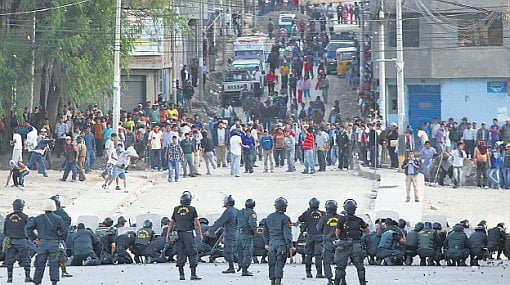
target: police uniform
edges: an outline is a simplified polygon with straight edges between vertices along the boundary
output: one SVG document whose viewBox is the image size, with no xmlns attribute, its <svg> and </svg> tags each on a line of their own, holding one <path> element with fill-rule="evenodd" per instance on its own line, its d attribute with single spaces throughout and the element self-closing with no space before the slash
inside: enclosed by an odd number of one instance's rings
<svg viewBox="0 0 510 285">
<path fill-rule="evenodd" d="M 97 234 L 99 238 L 99 242 L 100 246 L 98 254 L 101 264 L 114 264 L 114 252 L 112 252 L 112 245 L 115 245 L 115 239 L 117 235 L 117 231 L 116 228 L 109 226 L 108 228 L 105 224 L 100 224 L 96 230 L 96 234 Z"/>
<path fill-rule="evenodd" d="M 72 249 L 73 258 L 71 262 L 71 266 L 90 265 L 99 265 L 100 261 L 94 251 L 94 245 L 99 243 L 99 239 L 91 230 L 85 229 L 79 229 L 74 233 L 72 234 L 71 241 L 69 248 Z M 83 265 L 83 261 L 88 260 L 86 259 L 90 259 L 84 264 Z"/>
<path fill-rule="evenodd" d="M 243 270 L 243 273 L 247 273 L 246 271 L 251 264 L 253 256 L 253 238 L 257 230 L 257 216 L 254 210 L 249 208 L 244 208 L 238 212 L 237 217 L 237 248 L 238 258 L 240 266 Z"/>
<path fill-rule="evenodd" d="M 310 208 L 297 218 L 299 222 L 303 223 L 303 227 L 302 230 L 307 232 L 306 238 L 305 253 L 305 267 L 308 277 L 311 277 L 312 258 L 315 257 L 315 264 L 318 278 L 322 277 L 322 247 L 323 237 L 322 232 L 317 229 L 317 225 L 320 219 L 324 216 L 324 212 L 314 208 Z"/>
<path fill-rule="evenodd" d="M 177 267 L 182 268 L 185 266 L 186 258 L 188 258 L 190 266 L 193 269 L 197 267 L 198 261 L 198 253 L 193 233 L 194 227 L 194 219 L 198 217 L 198 213 L 194 207 L 186 205 L 181 205 L 174 208 L 171 218 L 175 224 L 173 230 L 177 231 L 178 238 L 175 244 L 177 255 Z"/>
<path fill-rule="evenodd" d="M 289 217 L 280 210 L 269 215 L 266 219 L 263 234 L 265 243 L 269 245 L 268 255 L 269 277 L 272 281 L 277 279 L 281 280 L 283 277 L 283 271 L 289 251 L 292 247 L 292 234 L 291 230 L 292 224 Z"/>
<path fill-rule="evenodd" d="M 340 217 L 337 227 L 340 231 L 339 238 L 335 252 L 334 261 L 336 265 L 336 271 L 335 284 L 339 284 L 343 281 L 344 283 L 346 273 L 345 270 L 348 264 L 349 257 L 357 270 L 360 284 L 365 284 L 365 269 L 363 264 L 364 256 L 363 246 L 361 240 L 364 230 L 368 228 L 368 226 L 364 220 L 352 214 L 348 214 Z"/>
<path fill-rule="evenodd" d="M 4 225 L 4 233 L 6 238 L 10 238 L 10 244 L 6 250 L 5 254 L 6 254 L 5 262 L 8 272 L 8 277 L 12 278 L 13 265 L 19 257 L 21 267 L 24 267 L 25 271 L 25 276 L 28 280 L 30 277 L 30 259 L 29 247 L 25 232 L 25 227 L 29 220 L 28 216 L 20 211 L 15 211 L 7 216 Z"/>
<path fill-rule="evenodd" d="M 228 205 L 220 217 L 208 230 L 210 234 L 213 234 L 218 228 L 223 227 L 224 256 L 225 260 L 229 263 L 229 269 L 226 271 L 233 269 L 233 265 L 234 259 L 234 250 L 236 241 L 237 216 L 238 210 L 234 207 Z"/>
<path fill-rule="evenodd" d="M 399 242 L 402 238 L 402 234 L 400 229 L 395 226 L 390 226 L 383 231 L 379 245 L 377 255 L 378 258 L 382 260 L 385 259 L 383 264 L 390 265 L 398 265 L 403 263 L 404 252 L 400 250 L 399 245 L 398 247 Z"/>
<path fill-rule="evenodd" d="M 51 212 L 46 212 L 29 221 L 26 227 L 26 232 L 30 240 L 39 240 L 35 262 L 35 271 L 33 280 L 35 284 L 41 284 L 46 264 L 49 259 L 50 275 L 50 280 L 56 283 L 59 281 L 59 265 L 58 263 L 63 250 L 62 245 L 62 241 L 67 239 L 68 231 L 69 231 L 62 218 Z M 35 234 L 34 230 L 37 230 L 37 235 Z"/>
<path fill-rule="evenodd" d="M 114 241 L 116 245 L 115 259 L 116 259 L 118 264 L 132 264 L 133 260 L 131 256 L 127 251 L 127 249 L 131 248 L 135 241 L 136 237 L 136 232 L 132 231 L 123 234 L 116 237 Z"/>
<path fill-rule="evenodd" d="M 320 219 L 316 226 L 317 230 L 323 234 L 323 244 L 322 259 L 324 266 L 324 274 L 330 281 L 333 277 L 331 266 L 333 262 L 335 250 L 334 245 L 334 241 L 337 240 L 336 233 L 336 229 L 341 216 L 336 213 L 331 213 L 333 214 L 328 214 L 320 218 Z"/>
<path fill-rule="evenodd" d="M 135 260 L 138 264 L 142 261 L 138 258 L 141 256 L 145 256 L 145 251 L 148 246 L 152 241 L 154 237 L 154 231 L 150 228 L 144 228 L 146 227 L 142 228 L 137 231 L 135 241 L 131 251 L 135 256 Z"/>
<path fill-rule="evenodd" d="M 469 254 L 470 243 L 468 237 L 463 231 L 464 229 L 462 225 L 458 224 L 454 226 L 453 231 L 449 233 L 444 243 L 444 247 L 446 248 L 445 254 L 446 260 L 447 258 L 449 265 L 452 261 L 453 264 L 457 263 L 457 265 L 465 265 L 465 260 Z"/>
<path fill-rule="evenodd" d="M 488 250 L 487 252 L 488 239 L 487 235 L 483 226 L 477 226 L 474 232 L 470 235 L 469 239 L 471 247 L 470 250 L 470 266 L 478 266 L 478 261 L 483 259 L 487 256 Z"/>
</svg>

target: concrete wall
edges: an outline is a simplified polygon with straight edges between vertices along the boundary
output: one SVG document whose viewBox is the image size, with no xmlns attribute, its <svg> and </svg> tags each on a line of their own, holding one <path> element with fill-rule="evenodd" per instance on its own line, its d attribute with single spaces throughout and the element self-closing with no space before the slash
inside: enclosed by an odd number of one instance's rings
<svg viewBox="0 0 510 285">
<path fill-rule="evenodd" d="M 442 80 L 441 87 L 442 108 L 441 115 L 443 120 L 447 120 L 450 117 L 460 121 L 462 117 L 467 116 L 469 121 L 485 122 L 490 125 L 493 118 L 499 117 L 500 121 L 510 114 L 510 97 L 504 93 L 487 93 L 487 81 L 503 81 L 506 79 L 469 79 L 465 80 L 457 79 Z"/>
</svg>

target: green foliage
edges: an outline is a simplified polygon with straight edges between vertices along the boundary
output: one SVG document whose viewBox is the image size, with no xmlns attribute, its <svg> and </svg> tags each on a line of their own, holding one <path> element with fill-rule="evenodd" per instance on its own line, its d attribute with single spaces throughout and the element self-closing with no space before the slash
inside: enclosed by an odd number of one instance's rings
<svg viewBox="0 0 510 285">
<path fill-rule="evenodd" d="M 48 68 L 48 74 L 60 91 L 60 96 L 65 96 L 66 101 L 71 100 L 77 103 L 85 101 L 91 102 L 102 96 L 111 94 L 113 75 L 113 47 L 115 35 L 115 0 L 96 0 L 64 8 L 41 12 L 36 14 L 36 42 L 35 57 L 36 71 L 44 67 Z M 9 105 L 4 103 L 9 101 L 12 95 L 12 88 L 16 87 L 18 94 L 17 107 L 27 106 L 29 102 L 31 72 L 31 42 L 26 38 L 32 33 L 32 14 L 26 14 L 9 16 L 6 27 L 0 22 L 0 95 L 4 99 L 0 107 L 0 115 L 5 114 Z M 168 6 L 169 0 L 124 0 L 124 6 L 128 6 L 133 10 L 142 10 L 149 11 L 154 18 L 158 17 L 164 19 L 165 25 L 170 28 L 186 25 L 186 21 Z M 22 1 L 18 11 L 28 11 L 48 7 L 56 7 L 76 2 L 76 0 L 40 0 L 36 1 Z M 132 44 L 136 31 L 128 33 L 124 32 L 121 52 L 124 63 L 132 48 Z M 36 82 L 40 82 L 41 78 L 35 77 Z M 36 76 L 40 76 L 40 72 L 36 72 Z"/>
</svg>

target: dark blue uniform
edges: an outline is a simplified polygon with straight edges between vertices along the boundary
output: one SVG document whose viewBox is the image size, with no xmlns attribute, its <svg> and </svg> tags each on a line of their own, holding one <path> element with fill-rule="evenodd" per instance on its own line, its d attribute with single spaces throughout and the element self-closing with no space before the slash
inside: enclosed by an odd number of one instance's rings
<svg viewBox="0 0 510 285">
<path fill-rule="evenodd" d="M 78 229 L 70 238 L 70 242 L 69 247 L 72 251 L 73 257 L 71 264 L 73 266 L 79 266 L 84 265 L 83 261 L 90 257 L 90 260 L 85 265 L 100 265 L 100 262 L 98 258 L 93 249 L 95 245 L 99 244 L 99 238 L 93 233 L 87 229 Z"/>
<path fill-rule="evenodd" d="M 25 268 L 25 273 L 29 278 L 30 270 L 30 259 L 29 246 L 28 241 L 25 234 L 25 227 L 29 219 L 27 215 L 19 211 L 16 211 L 7 215 L 4 226 L 4 232 L 5 236 L 11 239 L 10 246 L 5 253 L 6 255 L 5 264 L 8 270 L 8 272 L 13 270 L 13 265 L 19 257 L 20 262 L 20 266 Z"/>
<path fill-rule="evenodd" d="M 322 233 L 323 237 L 323 248 L 322 257 L 324 268 L 324 273 L 326 278 L 331 279 L 333 278 L 332 270 L 331 267 L 333 263 L 335 249 L 334 245 L 334 241 L 337 240 L 336 233 L 336 228 L 338 223 L 340 219 L 340 215 L 336 214 L 328 214 L 320 218 L 319 222 L 318 222 L 316 227 L 318 231 Z"/>
<path fill-rule="evenodd" d="M 254 210 L 249 208 L 244 208 L 238 212 L 237 217 L 237 223 L 238 227 L 237 232 L 237 250 L 239 263 L 241 268 L 247 269 L 251 264 L 253 256 L 253 238 L 257 230 L 257 216 Z"/>
<path fill-rule="evenodd" d="M 455 225 L 452 232 L 449 233 L 444 243 L 445 253 L 445 258 L 450 262 L 456 263 L 459 265 L 463 265 L 465 260 L 469 255 L 470 251 L 470 244 L 469 240 L 467 236 L 463 231 L 462 225 Z"/>
<path fill-rule="evenodd" d="M 116 237 L 114 241 L 116 245 L 116 247 L 115 256 L 118 264 L 132 264 L 133 260 L 131 256 L 127 251 L 127 249 L 130 249 L 134 243 L 136 238 L 136 232 L 132 231 L 123 234 Z"/>
<path fill-rule="evenodd" d="M 263 234 L 265 243 L 269 245 L 268 255 L 269 277 L 272 281 L 276 278 L 283 279 L 283 270 L 289 253 L 289 249 L 292 248 L 292 234 L 291 230 L 292 224 L 288 216 L 281 212 L 276 212 L 269 215 L 266 219 Z"/>
<path fill-rule="evenodd" d="M 380 242 L 378 248 L 377 256 L 380 260 L 389 258 L 385 261 L 387 265 L 397 265 L 402 264 L 403 260 L 404 252 L 400 250 L 399 246 L 399 242 L 402 238 L 402 233 L 399 228 L 395 226 L 392 226 L 385 229 L 381 236 Z"/>
<path fill-rule="evenodd" d="M 361 241 L 363 233 L 368 227 L 368 226 L 364 220 L 354 215 L 347 214 L 349 215 L 341 216 L 336 228 L 340 230 L 339 241 L 335 252 L 334 261 L 336 265 L 335 285 L 345 281 L 345 277 L 346 273 L 345 270 L 348 264 L 348 259 L 350 258 L 352 263 L 354 264 L 357 270 L 360 284 L 365 284 L 365 269 L 363 264 L 364 256 L 363 247 Z"/>
<path fill-rule="evenodd" d="M 188 258 L 189 260 L 190 268 L 196 268 L 198 261 L 198 252 L 193 233 L 194 227 L 194 219 L 198 219 L 198 214 L 195 208 L 191 206 L 182 205 L 174 208 L 174 210 L 171 218 L 175 223 L 173 230 L 177 231 L 178 238 L 175 244 L 175 248 L 177 253 L 177 267 L 183 268 Z"/>
<path fill-rule="evenodd" d="M 323 236 L 322 232 L 317 229 L 317 225 L 320 219 L 324 216 L 324 212 L 317 209 L 309 209 L 297 218 L 299 222 L 303 223 L 303 228 L 301 229 L 307 233 L 306 238 L 305 253 L 305 269 L 307 273 L 311 274 L 312 258 L 315 257 L 315 262 L 317 273 L 317 275 L 322 275 L 322 248 Z"/>
<path fill-rule="evenodd" d="M 218 228 L 223 227 L 224 253 L 224 257 L 226 261 L 230 263 L 234 261 L 234 250 L 236 241 L 237 215 L 238 211 L 235 207 L 231 206 L 227 206 L 225 210 L 218 220 L 209 228 L 209 233 L 213 235 Z"/>
<path fill-rule="evenodd" d="M 69 229 L 64 223 L 61 217 L 58 216 L 51 212 L 47 212 L 42 214 L 29 221 L 25 229 L 26 233 L 30 240 L 39 240 L 39 244 L 37 250 L 37 255 L 35 261 L 35 272 L 33 280 L 35 284 L 41 284 L 46 264 L 49 259 L 50 273 L 50 280 L 59 282 L 59 267 L 58 263 L 60 258 L 59 255 L 62 254 L 63 246 L 63 241 L 67 239 Z M 37 235 L 35 234 L 34 230 L 37 230 Z"/>
</svg>

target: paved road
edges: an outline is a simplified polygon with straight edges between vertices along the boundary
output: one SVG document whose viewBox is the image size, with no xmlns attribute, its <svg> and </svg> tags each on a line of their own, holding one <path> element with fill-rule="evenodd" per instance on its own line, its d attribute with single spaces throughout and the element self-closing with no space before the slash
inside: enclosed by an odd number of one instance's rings
<svg viewBox="0 0 510 285">
<path fill-rule="evenodd" d="M 178 281 L 178 273 L 175 264 L 103 266 L 91 267 L 69 267 L 68 272 L 75 274 L 73 278 L 63 279 L 59 284 L 85 285 L 98 284 L 121 284 L 125 285 L 138 284 L 238 284 L 248 285 L 270 284 L 267 275 L 267 265 L 253 265 L 250 269 L 255 273 L 255 277 L 242 277 L 238 274 L 226 275 L 219 272 L 225 269 L 225 264 L 201 264 L 198 268 L 198 275 L 204 279 L 200 281 Z M 468 267 L 420 267 L 416 266 L 406 267 L 387 267 L 375 266 L 367 267 L 367 279 L 370 284 L 418 284 L 441 285 L 447 284 L 472 285 L 486 284 L 497 285 L 508 284 L 509 272 L 506 268 L 508 263 L 504 266 L 472 268 Z M 304 285 L 317 285 L 326 283 L 324 279 L 306 279 L 304 275 L 304 265 L 286 265 L 285 270 L 283 284 Z M 347 270 L 347 284 L 358 284 L 354 266 L 349 266 Z M 23 273 L 22 268 L 15 268 L 14 284 L 21 284 Z M 47 271 L 43 284 L 48 284 L 49 280 Z M 4 282 L 5 274 L 0 274 L 0 283 Z M 189 279 L 189 269 L 186 267 L 186 275 Z"/>
</svg>

